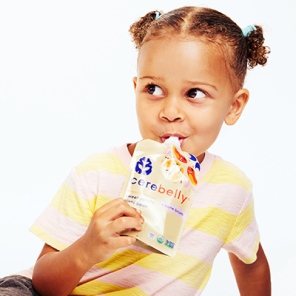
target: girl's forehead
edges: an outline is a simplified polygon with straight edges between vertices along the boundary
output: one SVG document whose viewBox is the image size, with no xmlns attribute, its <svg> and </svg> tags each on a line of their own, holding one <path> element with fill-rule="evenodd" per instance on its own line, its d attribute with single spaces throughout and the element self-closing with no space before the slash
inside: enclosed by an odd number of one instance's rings
<svg viewBox="0 0 296 296">
<path fill-rule="evenodd" d="M 215 43 L 206 41 L 206 40 L 198 38 L 186 38 L 166 37 L 162 38 L 155 38 L 148 41 L 143 44 L 139 50 L 138 58 L 138 62 L 144 62 L 147 57 L 146 62 L 151 62 L 155 59 L 162 56 L 166 63 L 170 56 L 175 59 L 168 62 L 174 63 L 182 61 L 187 62 L 191 60 L 200 59 L 204 56 L 204 62 L 208 62 L 208 59 L 213 60 L 222 60 L 225 65 L 225 54 L 221 47 Z"/>
<path fill-rule="evenodd" d="M 168 48 L 166 47 L 176 48 L 180 47 L 180 44 L 198 44 L 200 48 L 206 48 L 214 53 L 220 54 L 224 52 L 226 48 L 219 40 L 215 41 L 212 40 L 210 41 L 206 38 L 203 36 L 197 36 L 199 37 L 192 36 L 188 36 L 176 35 L 170 36 L 161 36 L 147 39 L 142 45 L 139 50 L 139 55 L 143 49 L 148 50 L 145 48 L 149 48 L 149 50 L 155 50 L 155 48 L 159 47 Z"/>
</svg>

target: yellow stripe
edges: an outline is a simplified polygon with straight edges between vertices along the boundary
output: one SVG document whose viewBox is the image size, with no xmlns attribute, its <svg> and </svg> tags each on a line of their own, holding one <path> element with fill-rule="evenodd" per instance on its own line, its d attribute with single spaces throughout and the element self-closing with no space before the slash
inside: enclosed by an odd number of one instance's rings
<svg viewBox="0 0 296 296">
<path fill-rule="evenodd" d="M 80 197 L 76 192 L 65 184 L 63 184 L 53 200 L 52 199 L 51 205 L 55 208 L 62 214 L 67 217 L 68 217 L 82 225 L 88 226 L 91 219 L 95 210 L 99 208 L 106 203 L 112 200 L 113 198 L 103 195 L 99 195 L 90 200 L 85 199 Z"/>
<path fill-rule="evenodd" d="M 126 168 L 118 156 L 110 153 L 106 153 L 104 154 L 96 154 L 91 156 L 81 163 L 81 164 L 77 166 L 76 170 L 78 175 L 80 175 L 86 172 L 94 170 L 104 170 L 109 172 L 113 174 L 122 174 L 126 175 L 127 174 L 127 170 Z"/>
<path fill-rule="evenodd" d="M 103 195 L 99 195 L 90 201 L 90 205 L 93 210 L 93 212 L 105 204 L 114 199 L 114 197 L 111 197 Z"/>
<path fill-rule="evenodd" d="M 231 230 L 231 228 L 236 218 L 236 216 L 225 211 L 221 209 L 213 207 L 209 207 L 207 208 L 199 208 L 191 209 L 188 216 L 185 226 L 185 228 L 192 228 L 219 238 L 222 242 L 226 240 Z"/>
<path fill-rule="evenodd" d="M 78 194 L 64 183 L 60 188 L 55 197 L 51 203 L 52 206 L 65 216 L 70 218 L 74 220 L 82 225 L 88 226 L 88 225 L 93 214 L 94 205 L 92 204 L 95 200 L 91 201 L 81 198 Z"/>
<path fill-rule="evenodd" d="M 143 291 L 136 287 L 133 287 L 126 290 L 118 291 L 116 291 L 105 294 L 109 296 L 111 295 L 111 296 L 113 295 L 118 296 L 116 295 L 125 296 L 147 296 L 149 295 L 143 292 Z"/>
<path fill-rule="evenodd" d="M 215 161 L 211 169 L 208 173 L 202 180 L 204 182 L 215 184 L 228 183 L 234 184 L 240 186 L 244 188 L 249 192 L 250 192 L 252 187 L 252 183 L 250 181 L 242 171 L 232 164 L 224 161 L 222 160 L 215 160 Z"/>
<path fill-rule="evenodd" d="M 94 280 L 89 282 L 88 282 L 79 286 L 74 289 L 70 295 L 97 295 L 111 291 L 117 291 L 121 289 L 123 289 L 122 288 L 116 285 L 106 283 L 98 281 L 99 280 Z"/>
<path fill-rule="evenodd" d="M 177 253 L 176 257 L 171 257 L 159 254 L 152 253 L 147 257 L 135 263 L 140 266 L 146 269 L 155 270 L 163 274 L 174 278 L 178 278 L 178 280 L 182 281 L 188 285 L 200 289 L 204 286 L 205 282 L 209 278 L 211 266 L 200 260 L 192 256 L 187 255 L 182 253 Z M 206 279 L 205 281 L 204 274 L 206 274 Z"/>
<path fill-rule="evenodd" d="M 110 271 L 115 271 L 123 268 L 133 264 L 133 263 L 142 259 L 148 256 L 147 254 L 138 252 L 133 250 L 127 249 L 127 250 L 115 252 L 110 258 L 103 262 L 95 265 L 96 267 L 106 269 Z M 121 259 L 124 258 L 124 260 Z"/>
<path fill-rule="evenodd" d="M 239 221 L 239 224 L 235 224 L 235 228 L 232 230 L 230 235 L 225 243 L 227 244 L 232 242 L 236 240 L 238 237 L 242 235 L 244 230 L 250 225 L 254 218 L 253 214 L 254 212 L 254 203 L 252 200 L 247 206 L 241 213 L 237 218 L 237 221 Z"/>
</svg>

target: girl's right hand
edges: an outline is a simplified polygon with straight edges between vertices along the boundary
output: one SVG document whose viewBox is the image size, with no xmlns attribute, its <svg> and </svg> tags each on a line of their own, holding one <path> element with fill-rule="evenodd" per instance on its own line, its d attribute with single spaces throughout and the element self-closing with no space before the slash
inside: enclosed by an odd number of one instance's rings
<svg viewBox="0 0 296 296">
<path fill-rule="evenodd" d="M 84 274 L 94 265 L 107 259 L 119 248 L 130 246 L 137 240 L 133 237 L 129 236 L 122 236 L 119 234 L 127 229 L 132 229 L 138 231 L 142 230 L 143 219 L 139 213 L 126 202 L 122 199 L 118 198 L 107 203 L 97 210 L 96 210 L 84 235 L 68 247 L 60 251 L 47 244 L 45 244 L 34 267 L 32 279 L 33 285 L 40 295 L 50 296 L 61 295 L 69 295 L 81 280 Z"/>
<path fill-rule="evenodd" d="M 86 258 L 91 266 L 107 259 L 119 248 L 130 246 L 136 242 L 136 238 L 129 236 L 120 236 L 121 233 L 129 229 L 137 231 L 141 231 L 143 222 L 144 222 L 143 218 L 138 211 L 121 198 L 118 198 L 107 203 L 95 211 L 90 223 L 85 233 L 81 239 L 83 240 Z"/>
</svg>

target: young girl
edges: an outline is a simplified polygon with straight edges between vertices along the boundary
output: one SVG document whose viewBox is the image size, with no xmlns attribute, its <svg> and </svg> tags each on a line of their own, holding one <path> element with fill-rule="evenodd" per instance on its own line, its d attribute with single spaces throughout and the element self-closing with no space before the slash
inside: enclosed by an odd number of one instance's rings
<svg viewBox="0 0 296 296">
<path fill-rule="evenodd" d="M 46 242 L 35 265 L 32 276 L 33 291 L 28 278 L 17 278 L 27 284 L 32 291 L 29 295 L 200 295 L 208 282 L 213 262 L 221 247 L 229 252 L 229 256 L 241 295 L 271 295 L 269 266 L 262 247 L 255 218 L 251 183 L 238 168 L 207 151 L 215 141 L 224 122 L 229 125 L 235 124 L 248 101 L 249 93 L 243 86 L 247 68 L 266 64 L 269 49 L 263 45 L 264 39 L 261 27 L 257 25 L 242 29 L 225 15 L 212 9 L 193 7 L 184 7 L 161 15 L 159 11 L 150 12 L 132 25 L 130 31 L 134 42 L 139 51 L 137 73 L 134 82 L 137 115 L 142 138 L 163 142 L 170 136 L 178 137 L 182 149 L 196 156 L 201 164 L 200 179 L 176 256 L 172 257 L 152 252 L 135 245 L 135 238 L 119 234 L 127 228 L 140 231 L 144 222 L 142 215 L 119 197 L 136 144 L 124 145 L 101 154 L 93 155 L 75 168 L 63 184 L 52 202 L 32 227 L 32 231 Z"/>
</svg>

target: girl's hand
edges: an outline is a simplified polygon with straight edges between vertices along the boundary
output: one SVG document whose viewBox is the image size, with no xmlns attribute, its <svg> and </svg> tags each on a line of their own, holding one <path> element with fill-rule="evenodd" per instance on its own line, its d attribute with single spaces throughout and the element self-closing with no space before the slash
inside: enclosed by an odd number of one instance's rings
<svg viewBox="0 0 296 296">
<path fill-rule="evenodd" d="M 82 239 L 85 246 L 86 255 L 86 259 L 92 265 L 107 259 L 119 248 L 130 246 L 136 242 L 136 238 L 129 236 L 121 236 L 120 234 L 128 229 L 131 229 L 137 231 L 141 231 L 144 220 L 138 211 L 130 206 L 128 203 L 121 198 L 118 198 L 107 203 L 95 211 L 91 221 L 86 232 L 81 239 Z"/>
<path fill-rule="evenodd" d="M 40 295 L 52 296 L 59 295 L 69 295 L 78 284 L 85 273 L 95 264 L 103 261 L 107 259 L 119 248 L 129 246 L 135 243 L 136 239 L 129 236 L 122 236 L 119 234 L 127 229 L 132 229 L 138 231 L 142 229 L 143 219 L 139 213 L 126 202 L 122 199 L 118 198 L 104 205 L 95 212 L 87 229 L 84 235 L 68 247 L 60 251 L 47 244 L 45 244 L 34 267 L 33 276 L 33 285 Z"/>
</svg>

